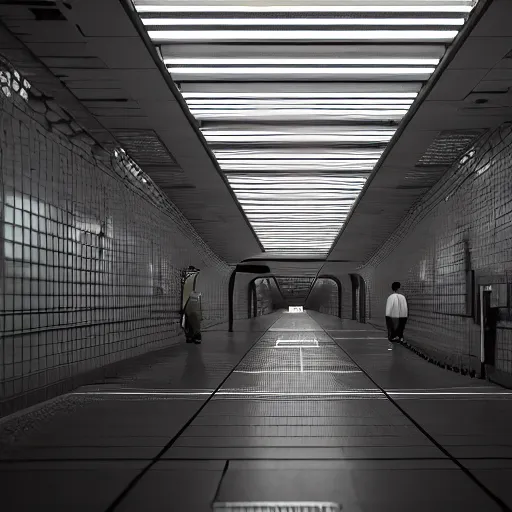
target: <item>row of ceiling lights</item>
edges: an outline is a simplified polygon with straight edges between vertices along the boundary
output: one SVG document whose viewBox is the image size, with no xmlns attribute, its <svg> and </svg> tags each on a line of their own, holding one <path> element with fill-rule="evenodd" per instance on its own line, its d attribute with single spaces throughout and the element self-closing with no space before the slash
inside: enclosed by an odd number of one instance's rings
<svg viewBox="0 0 512 512">
<path fill-rule="evenodd" d="M 254 230 L 267 251 L 307 254 L 327 253 L 368 177 L 395 133 L 398 124 L 414 102 L 423 83 L 427 81 L 476 2 L 471 0 L 321 0 L 317 6 L 306 0 L 276 0 L 275 5 L 259 0 L 135 0 L 136 6 L 149 35 L 160 50 L 168 71 L 178 84 L 192 115 L 201 122 L 201 130 Z"/>
</svg>

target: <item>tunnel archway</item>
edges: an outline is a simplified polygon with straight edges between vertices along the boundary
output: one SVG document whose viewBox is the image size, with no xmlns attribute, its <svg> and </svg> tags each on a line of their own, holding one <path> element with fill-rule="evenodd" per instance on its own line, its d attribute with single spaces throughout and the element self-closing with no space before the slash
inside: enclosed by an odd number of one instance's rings
<svg viewBox="0 0 512 512">
<path fill-rule="evenodd" d="M 251 280 L 248 286 L 248 319 L 253 318 L 268 313 L 269 306 L 275 309 L 285 308 L 286 304 L 279 284 L 275 276 L 271 275 L 269 276 L 258 276 Z"/>
<path fill-rule="evenodd" d="M 233 333 L 233 323 L 234 319 L 233 308 L 234 293 L 236 278 L 237 273 L 256 274 L 260 277 L 261 275 L 270 274 L 270 269 L 267 265 L 259 264 L 238 264 L 234 269 L 231 274 L 228 285 L 228 331 Z"/>
<path fill-rule="evenodd" d="M 323 274 L 318 276 L 312 286 L 305 305 L 308 309 L 312 309 L 342 318 L 342 286 L 340 280 L 335 276 Z M 333 285 L 333 290 L 328 290 L 326 286 L 322 281 L 330 281 Z M 322 306 L 326 309 L 321 311 L 322 302 L 327 303 Z"/>
</svg>

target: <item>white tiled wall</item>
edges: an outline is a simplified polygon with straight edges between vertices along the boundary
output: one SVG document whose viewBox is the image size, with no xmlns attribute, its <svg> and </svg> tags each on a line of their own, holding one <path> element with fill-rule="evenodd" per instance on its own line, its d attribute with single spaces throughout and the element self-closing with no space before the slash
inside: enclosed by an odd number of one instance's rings
<svg viewBox="0 0 512 512">
<path fill-rule="evenodd" d="M 126 156 L 104 161 L 94 157 L 90 146 L 47 126 L 32 109 L 31 101 L 5 85 L 0 91 L 0 210 L 1 214 L 0 255 L 0 329 L 2 333 L 0 356 L 0 401 L 44 389 L 80 373 L 175 342 L 179 333 L 180 271 L 192 264 L 201 269 L 198 286 L 203 295 L 204 326 L 227 321 L 227 287 L 231 268 L 211 251 L 171 203 L 157 205 L 145 191 L 144 185 L 125 166 Z M 243 305 L 240 314 L 247 315 Z"/>
<path fill-rule="evenodd" d="M 496 355 L 496 369 L 512 376 L 512 270 L 512 126 L 508 123 L 482 136 L 472 149 L 472 158 L 454 165 L 432 189 L 419 200 L 390 238 L 372 257 L 361 272 L 367 282 L 371 308 L 371 321 L 385 328 L 384 313 L 385 303 L 393 281 L 401 281 L 403 293 L 408 297 L 410 318 L 406 330 L 406 340 L 422 352 L 438 360 L 463 370 L 480 367 L 480 327 L 466 307 L 466 295 L 471 296 L 471 289 L 465 278 L 467 269 L 473 270 L 478 284 L 492 284 L 508 286 L 509 292 L 508 302 L 499 308 Z"/>
</svg>

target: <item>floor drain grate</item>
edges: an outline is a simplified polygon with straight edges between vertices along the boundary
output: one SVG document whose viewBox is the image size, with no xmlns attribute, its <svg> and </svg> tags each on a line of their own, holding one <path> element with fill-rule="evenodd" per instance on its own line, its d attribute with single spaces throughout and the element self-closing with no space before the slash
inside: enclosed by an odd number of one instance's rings
<svg viewBox="0 0 512 512">
<path fill-rule="evenodd" d="M 341 512 L 341 505 L 330 502 L 215 502 L 213 508 L 214 512 Z"/>
</svg>

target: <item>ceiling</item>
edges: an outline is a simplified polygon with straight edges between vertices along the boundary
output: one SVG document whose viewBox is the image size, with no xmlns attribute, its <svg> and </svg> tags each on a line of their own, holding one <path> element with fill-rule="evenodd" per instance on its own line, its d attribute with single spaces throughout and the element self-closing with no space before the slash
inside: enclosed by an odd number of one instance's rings
<svg viewBox="0 0 512 512">
<path fill-rule="evenodd" d="M 202 131 L 220 166 L 266 252 L 325 257 L 368 177 L 423 85 L 429 78 L 471 11 L 476 0 L 452 0 L 445 2 L 434 0 L 323 0 L 316 5 L 307 0 L 282 0 L 275 2 L 264 0 L 134 0 L 135 7 L 145 28 Z"/>
<path fill-rule="evenodd" d="M 512 3 L 508 0 L 495 0 L 486 4 L 482 2 L 477 8 L 485 8 L 468 34 L 440 66 L 439 73 L 425 89 L 425 96 L 414 111 L 404 118 L 401 129 L 374 171 L 331 252 L 323 270 L 336 267 L 335 260 L 343 258 L 357 265 L 367 261 L 371 256 L 391 235 L 414 204 L 463 154 L 480 135 L 512 119 L 512 33 L 509 26 L 512 15 Z"/>
<path fill-rule="evenodd" d="M 324 266 L 326 252 L 318 243 L 307 261 L 297 261 L 298 251 L 276 246 L 279 257 L 290 255 L 274 265 L 276 275 L 312 275 L 361 265 L 388 238 L 417 199 L 426 192 L 481 132 L 512 118 L 511 35 L 512 1 L 495 0 L 471 29 L 471 34 L 447 54 L 427 86 L 420 88 L 427 76 L 419 75 L 420 80 L 386 80 L 381 76 L 349 83 L 344 76 L 311 77 L 311 62 L 299 66 L 309 68 L 305 76 L 294 72 L 276 81 L 273 75 L 257 82 L 225 72 L 222 80 L 205 80 L 203 76 L 181 73 L 178 92 L 162 58 L 207 58 L 210 45 L 219 49 L 218 58 L 340 59 L 344 58 L 441 57 L 442 49 L 432 42 L 417 44 L 370 44 L 366 41 L 316 41 L 306 44 L 281 40 L 248 45 L 229 42 L 163 44 L 159 57 L 138 16 L 120 0 L 74 0 L 50 2 L 15 1 L 0 3 L 0 19 L 14 37 L 0 33 L 0 50 L 41 90 L 50 91 L 105 147 L 126 146 L 133 157 L 184 214 L 211 249 L 231 264 L 255 256 L 269 258 L 273 253 L 265 255 L 234 194 L 239 194 L 241 203 L 254 190 L 256 204 L 282 193 L 284 184 L 270 179 L 285 176 L 285 184 L 294 184 L 304 197 L 313 190 L 308 175 L 329 195 L 334 180 L 370 177 L 354 207 L 338 206 L 336 221 L 349 216 Z M 338 118 L 349 110 L 342 104 L 340 94 L 356 91 L 368 100 L 370 92 L 420 92 L 386 149 L 380 144 L 363 147 L 337 142 L 311 145 L 283 143 L 268 145 L 253 141 L 234 144 L 216 140 L 209 149 L 202 133 L 229 129 L 243 133 L 257 126 L 278 130 L 280 134 L 296 133 L 325 136 L 371 126 L 372 131 L 397 129 L 396 117 L 385 122 L 367 118 L 348 121 Z M 217 93 L 216 103 L 241 91 L 244 104 L 243 117 L 228 121 L 222 104 L 194 105 L 195 120 L 183 99 L 209 99 L 206 93 Z M 277 105 L 254 103 L 270 92 L 282 94 L 298 93 L 299 102 L 287 97 L 286 122 L 273 120 L 269 111 Z M 360 160 L 360 149 L 382 152 L 373 171 L 340 166 L 339 152 L 353 157 L 344 161 Z M 255 223 L 256 209 L 251 218 L 256 228 L 287 229 L 295 212 L 283 212 L 276 219 L 263 216 Z M 314 100 L 335 99 L 337 111 L 314 119 L 304 114 L 299 103 L 309 99 L 308 109 L 322 110 Z M 316 202 L 308 218 L 295 219 L 314 226 L 319 210 Z M 356 195 L 354 183 L 336 181 L 349 192 L 352 203 Z M 278 160 L 284 170 L 262 170 L 269 160 Z M 36 13 L 42 8 L 61 13 L 62 19 Z M 429 1 L 428 5 L 461 5 L 461 1 Z M 426 5 L 422 0 L 396 1 L 392 4 Z M 300 168 L 310 159 L 316 160 L 314 172 Z M 325 209 L 325 227 L 334 220 Z M 150 146 L 162 158 L 156 159 L 146 150 Z M 378 0 L 360 1 L 352 4 L 376 4 Z M 221 153 L 220 166 L 211 152 Z M 335 172 L 328 165 L 333 159 L 337 161 Z M 450 159 L 439 158 L 440 153 L 452 155 Z M 312 99 L 314 92 L 327 96 Z M 248 108 L 257 120 L 246 116 Z M 299 4 L 297 0 L 278 3 Z M 239 0 L 246 5 L 255 2 Z"/>
<path fill-rule="evenodd" d="M 229 263 L 236 263 L 244 258 L 261 252 L 261 247 L 233 194 L 201 136 L 196 124 L 179 96 L 167 72 L 159 68 L 159 61 L 144 42 L 120 0 L 76 0 L 58 1 L 4 0 L 0 5 L 0 19 L 5 28 L 0 37 L 0 50 L 25 77 L 39 89 L 53 97 L 83 125 L 95 139 L 109 148 L 130 146 L 130 155 L 178 208 L 213 251 Z M 149 144 L 158 156 L 158 161 L 145 150 Z M 137 144 L 136 140 L 143 141 L 144 145 Z"/>
</svg>

